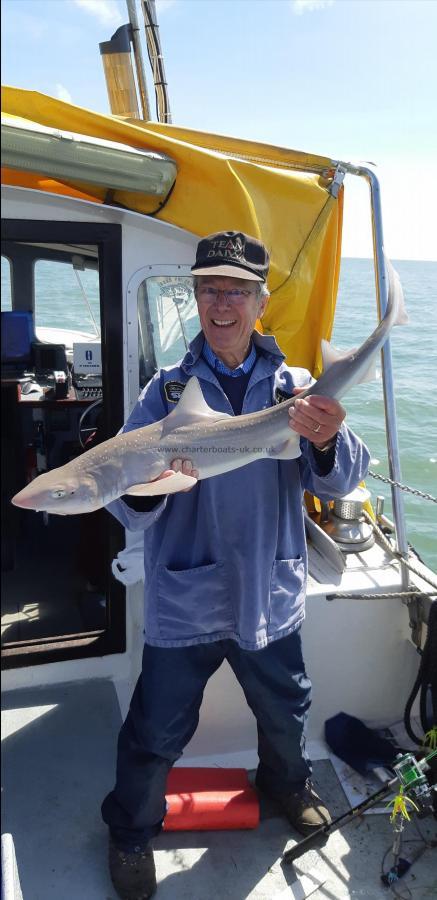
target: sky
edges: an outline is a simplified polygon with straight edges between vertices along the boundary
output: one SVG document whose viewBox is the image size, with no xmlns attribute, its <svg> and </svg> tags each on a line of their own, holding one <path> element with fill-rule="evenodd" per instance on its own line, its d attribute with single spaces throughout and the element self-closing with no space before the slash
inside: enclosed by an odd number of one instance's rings
<svg viewBox="0 0 437 900">
<path fill-rule="evenodd" d="M 437 260 L 437 230 L 435 224 L 437 197 L 435 166 L 437 159 L 437 0 L 157 0 L 157 10 L 173 120 L 175 124 L 307 151 L 353 162 L 374 162 L 381 187 L 386 252 L 393 259 Z M 2 0 L 2 83 L 35 90 L 102 113 L 110 113 L 99 47 L 128 17 L 124 0 Z M 360 178 L 347 177 L 343 255 L 365 257 L 372 255 L 368 187 Z M 152 79 L 148 80 L 154 118 L 156 117 Z M 138 0 L 138 18 L 143 22 Z"/>
</svg>

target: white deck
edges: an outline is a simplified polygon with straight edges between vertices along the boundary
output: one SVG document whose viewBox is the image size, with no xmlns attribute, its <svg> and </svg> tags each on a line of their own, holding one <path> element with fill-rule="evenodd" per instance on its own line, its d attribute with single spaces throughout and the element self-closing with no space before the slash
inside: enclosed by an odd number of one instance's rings
<svg viewBox="0 0 437 900">
<path fill-rule="evenodd" d="M 140 667 L 143 586 L 139 584 L 128 590 L 128 650 L 127 654 L 12 670 L 4 676 L 4 831 L 13 835 L 23 900 L 117 900 L 106 869 L 107 833 L 100 817 L 100 802 L 113 785 L 117 735 Z M 400 719 L 421 662 L 410 639 L 407 609 L 395 592 L 401 587 L 398 569 L 377 544 L 365 553 L 348 555 L 346 570 L 341 576 L 310 546 L 310 571 L 304 639 L 305 661 L 315 689 L 310 719 L 308 748 L 313 760 L 316 785 L 335 816 L 347 809 L 347 801 L 323 746 L 323 726 L 326 719 L 342 710 L 373 725 L 388 725 Z M 324 847 L 301 856 L 292 867 L 281 867 L 282 853 L 299 838 L 278 810 L 262 801 L 260 827 L 250 831 L 183 832 L 163 833 L 155 840 L 160 900 L 222 900 L 301 900 L 306 896 L 327 900 L 377 900 L 390 896 L 380 881 L 381 859 L 393 840 L 388 815 L 368 815 L 331 836 Z M 228 665 L 224 664 L 207 685 L 198 731 L 187 748 L 181 765 L 243 766 L 252 771 L 257 764 L 255 721 Z M 428 848 L 398 886 L 402 897 L 425 900 L 437 895 L 436 852 Z M 430 816 L 419 824 L 425 833 L 437 840 L 437 823 Z M 365 599 L 325 599 L 339 591 L 362 591 Z M 372 591 L 393 592 L 387 600 L 373 599 Z M 295 882 L 306 872 L 305 892 Z M 413 825 L 409 825 L 405 836 L 417 840 Z M 12 894 L 3 900 L 20 900 L 20 894 Z M 414 854 L 420 844 L 409 845 Z"/>
<path fill-rule="evenodd" d="M 116 739 L 121 720 L 116 694 L 109 680 L 14 692 L 4 696 L 4 831 L 13 834 L 23 900 L 117 900 L 106 867 L 107 835 L 98 810 L 106 791 L 112 787 Z M 323 849 L 309 851 L 291 866 L 280 867 L 282 852 L 299 838 L 278 811 L 263 800 L 261 804 L 262 821 L 257 829 L 248 831 L 184 832 L 162 833 L 155 841 L 160 900 L 208 900 L 222 897 L 231 900 L 283 900 L 307 896 L 292 886 L 303 873 L 309 873 L 313 900 L 339 898 L 387 898 L 388 892 L 380 883 L 380 871 L 383 854 L 391 845 L 391 829 L 387 815 L 369 815 L 331 836 Z M 431 899 L 437 886 L 435 853 L 428 849 L 398 886 L 410 887 L 414 900 Z M 330 762 L 326 760 L 315 764 L 315 781 L 334 814 L 344 812 L 348 805 Z M 437 828 L 434 819 L 421 820 L 421 829 L 437 839 Z M 408 836 L 418 838 L 411 824 L 407 830 Z"/>
</svg>

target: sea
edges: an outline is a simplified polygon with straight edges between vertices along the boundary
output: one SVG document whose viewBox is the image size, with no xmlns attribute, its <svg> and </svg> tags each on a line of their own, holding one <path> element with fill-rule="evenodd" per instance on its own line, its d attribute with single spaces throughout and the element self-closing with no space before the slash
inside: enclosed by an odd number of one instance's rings
<svg viewBox="0 0 437 900">
<path fill-rule="evenodd" d="M 401 261 L 393 262 L 402 282 L 409 324 L 392 330 L 391 342 L 402 480 L 406 486 L 437 496 L 437 416 L 435 394 L 437 379 L 437 263 L 429 261 Z M 332 343 L 339 348 L 358 347 L 374 328 L 377 320 L 374 283 L 373 264 L 370 259 L 342 258 L 339 294 Z M 382 384 L 381 379 L 355 387 L 344 399 L 348 423 L 363 439 L 371 450 L 371 470 L 383 476 L 388 475 Z M 66 267 L 64 284 L 59 279 L 59 265 L 54 279 L 50 263 L 44 263 L 38 271 L 38 296 L 50 299 L 50 318 L 45 318 L 43 301 L 39 302 L 39 324 L 48 327 L 58 324 L 55 304 L 59 301 L 63 327 L 93 332 L 93 326 L 70 268 Z M 408 539 L 425 562 L 437 571 L 437 504 L 403 492 Z M 94 313 L 98 318 L 98 284 L 94 272 L 79 273 Z M 369 477 L 366 482 L 374 499 L 378 495 L 385 497 L 385 514 L 392 517 L 390 486 Z M 2 308 L 9 308 L 8 288 L 9 276 L 7 262 L 2 257 Z"/>
<path fill-rule="evenodd" d="M 402 484 L 437 497 L 437 408 L 435 390 L 437 382 L 437 262 L 393 260 L 393 264 L 400 277 L 409 321 L 407 325 L 394 327 L 390 337 Z M 373 260 L 344 258 L 341 267 L 340 283 L 332 343 L 339 348 L 359 346 L 376 324 L 376 309 Z M 356 386 L 342 401 L 347 411 L 347 422 L 365 441 L 371 453 L 371 471 L 387 477 L 388 469 L 382 383 L 380 378 L 375 381 Z M 437 567 L 437 504 L 402 491 L 406 518 L 408 539 L 423 560 L 436 571 Z M 392 518 L 391 495 L 390 487 L 368 475 L 366 483 L 374 499 L 378 494 L 385 498 L 385 514 Z"/>
</svg>

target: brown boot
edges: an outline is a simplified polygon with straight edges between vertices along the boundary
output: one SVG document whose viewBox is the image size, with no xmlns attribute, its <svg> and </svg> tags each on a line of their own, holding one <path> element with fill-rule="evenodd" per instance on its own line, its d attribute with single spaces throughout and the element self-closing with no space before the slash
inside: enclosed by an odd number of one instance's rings
<svg viewBox="0 0 437 900">
<path fill-rule="evenodd" d="M 111 878 L 118 895 L 123 900 L 148 900 L 155 892 L 157 887 L 155 867 L 152 848 L 148 846 L 135 852 L 126 852 L 118 848 L 110 839 L 109 848 L 109 866 Z"/>
<path fill-rule="evenodd" d="M 309 778 L 302 787 L 281 797 L 278 801 L 292 826 L 301 834 L 305 836 L 312 834 L 316 829 L 331 822 L 331 817 L 329 812 L 316 792 Z"/>
</svg>

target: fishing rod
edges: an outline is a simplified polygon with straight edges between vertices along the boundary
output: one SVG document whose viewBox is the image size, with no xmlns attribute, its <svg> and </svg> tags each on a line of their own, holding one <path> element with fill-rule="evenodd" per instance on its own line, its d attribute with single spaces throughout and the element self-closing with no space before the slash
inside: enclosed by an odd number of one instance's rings
<svg viewBox="0 0 437 900">
<path fill-rule="evenodd" d="M 366 799 L 332 821 L 315 830 L 313 834 L 307 836 L 284 854 L 282 860 L 284 864 L 290 864 L 310 849 L 322 843 L 324 838 L 360 816 L 364 812 L 374 806 L 380 800 L 390 794 L 394 787 L 400 786 L 399 794 L 390 802 L 394 805 L 391 819 L 395 827 L 395 840 L 393 848 L 395 863 L 387 877 L 390 883 L 398 878 L 408 870 L 404 867 L 403 872 L 399 866 L 400 839 L 398 837 L 403 828 L 402 819 L 409 819 L 407 804 L 424 814 L 432 808 L 432 791 L 436 789 L 428 782 L 427 773 L 430 769 L 429 761 L 437 756 L 437 748 L 424 758 L 418 762 L 412 753 L 398 754 L 396 761 L 393 765 L 395 776 L 384 784 L 381 788 Z"/>
</svg>

